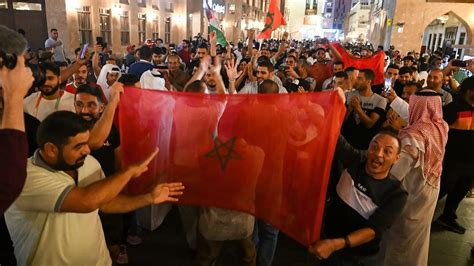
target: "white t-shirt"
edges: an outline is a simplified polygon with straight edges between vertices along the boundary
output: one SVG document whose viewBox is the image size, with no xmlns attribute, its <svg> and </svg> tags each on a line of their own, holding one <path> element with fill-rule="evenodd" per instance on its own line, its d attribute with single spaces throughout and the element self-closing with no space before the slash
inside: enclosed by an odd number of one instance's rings
<svg viewBox="0 0 474 266">
<path fill-rule="evenodd" d="M 5 213 L 5 220 L 13 242 L 18 265 L 113 265 L 106 245 L 104 234 L 97 210 L 89 213 L 64 213 L 58 212 L 66 196 L 76 184 L 72 177 L 61 171 L 55 170 L 46 165 L 37 152 L 28 161 L 26 182 L 20 195 Z M 84 187 L 105 177 L 98 162 L 92 156 L 88 156 L 83 166 L 78 169 L 78 187 Z"/>
<path fill-rule="evenodd" d="M 24 99 L 24 112 L 25 112 L 36 118 L 40 121 L 42 121 L 49 115 L 56 111 L 68 111 L 75 112 L 74 99 L 74 94 L 64 91 L 63 95 L 60 98 L 52 100 L 48 100 L 42 97 L 41 96 L 41 92 L 37 92 L 30 95 Z"/>
</svg>

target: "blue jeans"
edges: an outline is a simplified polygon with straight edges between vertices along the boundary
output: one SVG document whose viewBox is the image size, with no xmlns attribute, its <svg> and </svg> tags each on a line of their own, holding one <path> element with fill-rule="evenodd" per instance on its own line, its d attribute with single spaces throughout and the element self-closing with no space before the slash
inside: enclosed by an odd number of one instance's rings
<svg viewBox="0 0 474 266">
<path fill-rule="evenodd" d="M 278 229 L 260 220 L 256 220 L 254 230 L 253 236 L 253 240 L 255 244 L 257 252 L 257 266 L 271 266 L 274 256 L 276 250 L 279 231 Z"/>
</svg>

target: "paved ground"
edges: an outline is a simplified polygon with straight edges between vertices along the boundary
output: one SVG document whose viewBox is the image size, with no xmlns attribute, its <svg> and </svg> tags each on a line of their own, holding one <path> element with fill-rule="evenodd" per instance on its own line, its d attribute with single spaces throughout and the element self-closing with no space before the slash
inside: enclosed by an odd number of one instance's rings
<svg viewBox="0 0 474 266">
<path fill-rule="evenodd" d="M 145 266 L 152 265 L 169 266 L 192 265 L 192 255 L 189 251 L 181 225 L 177 209 L 173 208 L 161 226 L 156 230 L 152 232 L 146 232 L 144 235 L 144 243 L 138 246 L 129 248 L 130 265 Z M 434 226 L 431 237 L 429 262 L 429 266 L 470 266 L 474 265 L 473 261 L 471 261 L 471 244 L 474 244 L 474 198 L 463 200 L 458 212 L 459 218 L 459 222 L 466 226 L 467 230 L 465 234 L 461 235 L 441 230 L 438 226 Z M 284 235 L 280 236 L 273 266 L 294 266 L 319 265 L 312 256 L 307 253 L 305 248 Z M 236 249 L 231 245 L 227 245 L 219 261 L 219 265 L 231 266 L 236 265 Z M 443 206 L 444 202 L 440 202 L 435 215 L 437 217 Z"/>
</svg>

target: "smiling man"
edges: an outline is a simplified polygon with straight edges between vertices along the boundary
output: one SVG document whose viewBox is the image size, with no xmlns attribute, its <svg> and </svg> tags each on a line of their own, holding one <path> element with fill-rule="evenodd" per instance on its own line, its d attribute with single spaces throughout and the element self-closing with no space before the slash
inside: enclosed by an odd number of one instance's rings
<svg viewBox="0 0 474 266">
<path fill-rule="evenodd" d="M 15 255 L 19 265 L 112 265 L 97 210 L 110 213 L 123 213 L 151 204 L 157 204 L 167 201 L 178 201 L 175 197 L 181 195 L 183 187 L 181 183 L 169 183 L 157 185 L 148 193 L 135 196 L 128 196 L 120 193 L 130 180 L 138 177 L 148 169 L 147 165 L 151 162 L 157 153 L 157 149 L 145 160 L 129 167 L 105 179 L 99 163 L 91 156 L 88 144 L 89 134 L 89 124 L 77 114 L 66 111 L 58 111 L 47 117 L 39 127 L 37 137 L 39 148 L 27 164 L 27 178 L 21 194 L 5 213 L 5 219 L 15 247 Z"/>
<path fill-rule="evenodd" d="M 404 208 L 407 198 L 407 192 L 402 189 L 400 182 L 389 175 L 390 169 L 400 157 L 400 142 L 396 135 L 389 131 L 382 131 L 371 140 L 367 153 L 356 150 L 347 143 L 344 138 L 340 137 L 337 145 L 334 159 L 340 161 L 345 168 L 337 185 L 337 193 L 327 207 L 327 215 L 323 238 L 312 245 L 309 250 L 320 259 L 324 260 L 322 265 L 372 265 L 376 258 L 383 233 L 393 224 Z"/>
<path fill-rule="evenodd" d="M 24 103 L 24 111 L 30 115 L 36 118 L 40 121 L 44 120 L 47 116 L 54 112 L 63 110 L 66 111 L 74 111 L 74 95 L 66 91 L 62 91 L 60 88 L 61 80 L 60 69 L 55 63 L 42 63 L 40 66 L 41 71 L 43 71 L 45 78 L 44 84 L 39 88 L 39 92 L 34 93 L 25 98 Z"/>
</svg>

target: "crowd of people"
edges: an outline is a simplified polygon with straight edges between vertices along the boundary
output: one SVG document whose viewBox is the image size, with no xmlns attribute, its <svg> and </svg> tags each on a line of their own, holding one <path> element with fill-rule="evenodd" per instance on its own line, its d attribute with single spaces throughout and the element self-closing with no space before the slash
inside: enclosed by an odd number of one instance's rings
<svg viewBox="0 0 474 266">
<path fill-rule="evenodd" d="M 128 182 L 144 173 L 159 150 L 128 167 L 121 166 L 120 130 L 113 124 L 116 110 L 125 86 L 156 90 L 211 94 L 312 93 L 336 89 L 348 108 L 336 148 L 329 184 L 324 224 L 320 240 L 310 246 L 309 251 L 325 265 L 427 265 L 430 231 L 437 202 L 446 196 L 444 211 L 434 222 L 453 232 L 464 234 L 466 228 L 457 222 L 456 209 L 471 189 L 474 177 L 474 76 L 474 61 L 468 61 L 461 68 L 451 61 L 444 63 L 441 50 L 428 55 L 410 51 L 404 56 L 393 47 L 386 51 L 380 46 L 375 52 L 371 46 L 343 45 L 351 56 L 348 62 L 328 40 L 306 41 L 290 40 L 287 32 L 281 40 L 255 41 L 255 30 L 248 30 L 248 41 L 224 46 L 217 44 L 216 32 L 211 32 L 207 41 L 203 36 L 174 45 L 164 45 L 160 39 L 138 47 L 128 46 L 126 55 L 117 58 L 104 43 L 97 42 L 90 51 L 80 47 L 75 50 L 75 61 L 68 60 L 57 30 L 53 28 L 43 50 L 31 53 L 23 36 L 0 25 L 0 161 L 3 171 L 0 181 L 0 204 L 4 217 L 1 222 L 1 264 L 38 265 L 102 265 L 128 263 L 126 244 L 139 245 L 141 240 L 134 210 L 153 204 L 176 201 L 185 192 L 183 183 L 159 183 L 146 194 L 131 196 L 121 193 Z M 202 207 L 186 212 L 199 220 L 199 225 L 187 225 L 183 217 L 189 247 L 196 250 L 195 265 L 214 265 L 225 241 L 236 241 L 242 250 L 241 262 L 245 265 L 271 266 L 280 230 L 248 214 L 218 208 Z M 384 74 L 370 68 L 358 69 L 349 61 L 372 57 L 383 52 L 385 60 Z M 375 84 L 376 75 L 384 75 L 385 84 Z"/>
</svg>

